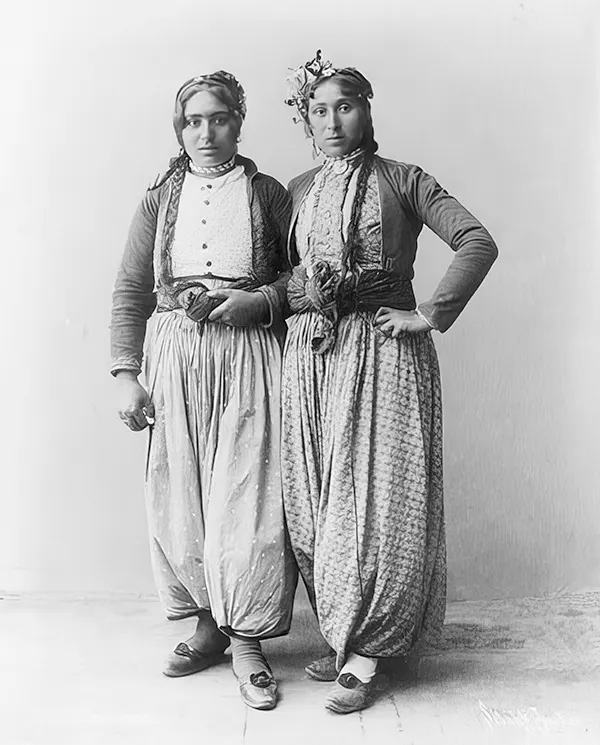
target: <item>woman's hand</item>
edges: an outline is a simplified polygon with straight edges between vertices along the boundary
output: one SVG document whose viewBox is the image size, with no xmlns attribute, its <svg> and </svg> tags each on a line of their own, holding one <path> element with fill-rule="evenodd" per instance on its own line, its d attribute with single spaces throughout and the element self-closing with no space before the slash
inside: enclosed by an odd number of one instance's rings
<svg viewBox="0 0 600 745">
<path fill-rule="evenodd" d="M 118 408 L 119 416 L 132 431 L 141 431 L 154 422 L 154 407 L 147 392 L 139 382 L 135 374 L 127 371 L 122 371 L 117 374 L 118 389 Z"/>
<path fill-rule="evenodd" d="M 218 307 L 214 309 L 208 317 L 208 320 L 234 326 L 251 326 L 266 321 L 268 317 L 268 303 L 264 295 L 260 292 L 249 292 L 237 289 L 229 289 L 224 288 L 207 292 L 208 297 L 225 300 Z"/>
<path fill-rule="evenodd" d="M 417 333 L 427 331 L 431 331 L 431 326 L 414 311 L 405 311 L 381 306 L 375 315 L 374 322 L 377 328 L 382 332 L 392 338 L 397 338 L 402 332 L 411 333 Z"/>
</svg>

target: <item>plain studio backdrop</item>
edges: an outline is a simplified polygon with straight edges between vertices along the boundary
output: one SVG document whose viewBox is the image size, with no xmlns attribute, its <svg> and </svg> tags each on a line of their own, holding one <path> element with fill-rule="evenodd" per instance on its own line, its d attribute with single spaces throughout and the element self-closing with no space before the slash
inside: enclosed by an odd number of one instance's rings
<svg viewBox="0 0 600 745">
<path fill-rule="evenodd" d="M 116 415 L 114 380 L 109 375 L 109 321 L 112 286 L 131 218 L 146 188 L 178 150 L 170 122 L 174 95 L 184 79 L 220 68 L 232 71 L 246 88 L 249 110 L 240 151 L 284 183 L 313 164 L 310 145 L 284 102 L 286 69 L 311 59 L 318 47 L 336 66 L 355 65 L 373 82 L 375 131 L 383 156 L 420 164 L 483 221 L 499 244 L 500 259 L 453 329 L 436 339 L 441 361 L 445 410 L 445 471 L 451 599 L 531 595 L 600 585 L 599 367 L 598 90 L 594 3 L 574 0 L 498 0 L 343 3 L 206 3 L 152 0 L 87 2 L 55 0 L 5 8 L 2 34 L 2 351 L 0 589 L 10 593 L 152 593 L 142 486 L 146 435 L 128 432 Z M 428 298 L 453 255 L 427 228 L 420 241 L 416 286 L 419 300 Z"/>
</svg>

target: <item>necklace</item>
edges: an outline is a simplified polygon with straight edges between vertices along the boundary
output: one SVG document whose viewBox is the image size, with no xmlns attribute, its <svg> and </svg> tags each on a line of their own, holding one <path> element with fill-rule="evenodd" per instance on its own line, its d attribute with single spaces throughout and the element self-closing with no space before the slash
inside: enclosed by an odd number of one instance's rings
<svg viewBox="0 0 600 745">
<path fill-rule="evenodd" d="M 359 147 L 354 150 L 344 155 L 336 156 L 325 156 L 325 160 L 329 162 L 334 161 L 349 161 L 353 160 L 364 153 L 364 148 Z"/>
<path fill-rule="evenodd" d="M 233 155 L 229 161 L 216 166 L 199 166 L 190 159 L 189 162 L 189 168 L 192 173 L 200 176 L 207 175 L 222 174 L 232 169 L 235 165 L 235 155 Z"/>
<path fill-rule="evenodd" d="M 343 156 L 326 156 L 324 164 L 327 168 L 332 170 L 336 174 L 340 175 L 344 173 L 360 159 L 364 154 L 364 148 L 358 148 L 353 151 Z"/>
</svg>

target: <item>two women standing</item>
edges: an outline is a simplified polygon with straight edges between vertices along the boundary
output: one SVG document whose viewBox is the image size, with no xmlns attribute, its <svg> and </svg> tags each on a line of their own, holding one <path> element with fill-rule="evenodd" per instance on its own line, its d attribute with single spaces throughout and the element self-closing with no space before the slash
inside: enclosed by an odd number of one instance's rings
<svg viewBox="0 0 600 745">
<path fill-rule="evenodd" d="M 485 276 L 498 252 L 490 236 L 477 220 L 420 168 L 378 157 L 370 110 L 371 86 L 354 68 L 335 69 L 318 56 L 292 75 L 289 103 L 294 104 L 325 163 L 292 181 L 288 191 L 236 154 L 236 141 L 245 112 L 243 90 L 231 75 L 221 72 L 189 81 L 177 94 L 174 124 L 183 151 L 161 181 L 147 194 L 135 217 L 116 285 L 113 312 L 113 368 L 121 389 L 121 417 L 134 430 L 152 421 L 146 484 L 153 564 L 160 596 L 170 619 L 198 615 L 197 633 L 174 650 L 164 673 L 174 675 L 196 672 L 218 661 L 229 643 L 244 702 L 257 708 L 272 708 L 276 702 L 276 683 L 259 641 L 289 631 L 297 564 L 331 654 L 306 668 L 312 678 L 335 681 L 326 701 L 327 709 L 342 714 L 368 706 L 379 659 L 404 655 L 442 629 L 445 605 L 445 552 L 442 487 L 442 424 L 439 372 L 430 330 L 447 331 Z M 417 307 L 411 284 L 418 236 L 425 223 L 455 250 L 454 259 L 431 300 Z M 144 338 L 147 392 L 138 384 Z M 283 317 L 291 314 L 282 362 Z"/>
</svg>

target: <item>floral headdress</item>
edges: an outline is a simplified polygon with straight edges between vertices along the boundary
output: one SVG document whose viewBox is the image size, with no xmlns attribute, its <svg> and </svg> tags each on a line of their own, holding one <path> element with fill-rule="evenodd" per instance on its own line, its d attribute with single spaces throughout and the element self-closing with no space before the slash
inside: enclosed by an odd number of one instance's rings
<svg viewBox="0 0 600 745">
<path fill-rule="evenodd" d="M 315 58 L 291 71 L 286 80 L 288 88 L 288 96 L 284 102 L 288 105 L 296 107 L 301 119 L 294 118 L 294 122 L 307 121 L 308 113 L 308 101 L 315 84 L 319 79 L 338 75 L 342 76 L 356 87 L 358 96 L 367 100 L 373 97 L 373 91 L 370 83 L 356 68 L 335 68 L 330 61 L 323 61 L 321 50 L 317 50 Z"/>
<path fill-rule="evenodd" d="M 308 109 L 308 100 L 310 91 L 314 83 L 321 77 L 329 77 L 333 75 L 337 72 L 330 61 L 323 61 L 321 54 L 321 50 L 318 50 L 314 59 L 300 66 L 291 72 L 286 81 L 288 88 L 288 96 L 285 101 L 286 105 L 295 106 L 302 119 L 306 120 Z M 295 122 L 301 121 L 295 118 Z"/>
</svg>

